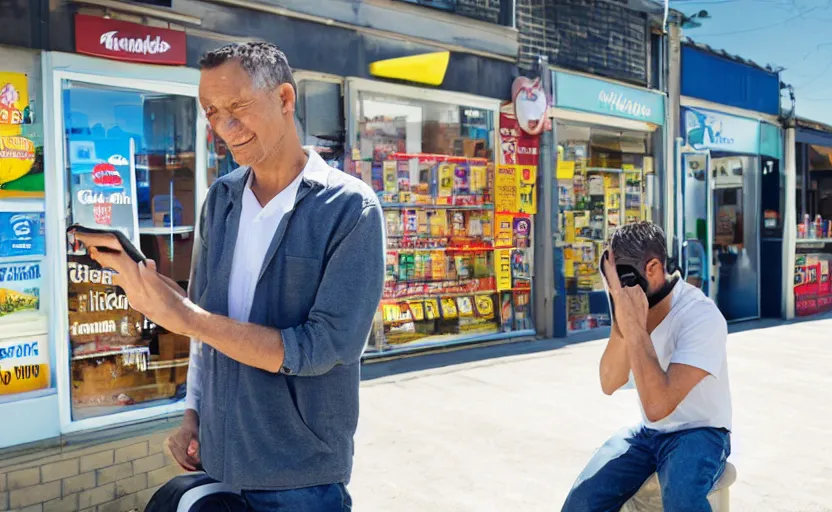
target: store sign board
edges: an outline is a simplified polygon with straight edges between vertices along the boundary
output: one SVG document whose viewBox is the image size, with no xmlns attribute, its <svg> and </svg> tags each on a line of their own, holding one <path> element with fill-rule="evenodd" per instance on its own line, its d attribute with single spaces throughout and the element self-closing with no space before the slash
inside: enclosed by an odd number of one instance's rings
<svg viewBox="0 0 832 512">
<path fill-rule="evenodd" d="M 686 141 L 688 145 L 697 150 L 712 150 L 743 154 L 758 154 L 760 147 L 760 123 L 754 120 L 702 109 L 687 108 L 683 110 L 683 128 Z"/>
<path fill-rule="evenodd" d="M 39 310 L 42 286 L 42 271 L 40 262 L 14 262 L 10 263 L 0 263 L 0 318 L 14 317 L 15 315 L 23 312 Z"/>
<path fill-rule="evenodd" d="M 508 165 L 538 165 L 539 156 L 539 137 L 528 134 L 520 128 L 520 124 L 514 114 L 500 113 L 500 139 L 502 163 Z"/>
<path fill-rule="evenodd" d="M 27 392 L 47 388 L 50 384 L 50 379 L 48 345 L 48 339 L 46 335 L 32 337 L 9 339 L 0 341 L 0 395 L 7 395 Z"/>
<path fill-rule="evenodd" d="M 0 212 L 0 257 L 37 256 L 45 255 L 46 251 L 45 244 L 45 218 L 44 213 L 16 212 Z"/>
<path fill-rule="evenodd" d="M 7 135 L 17 135 L 21 133 L 19 125 L 32 123 L 29 105 L 27 75 L 23 73 L 7 72 L 0 72 L 0 134 Z"/>
<path fill-rule="evenodd" d="M 658 93 L 601 80 L 563 72 L 553 72 L 556 107 L 604 115 L 608 115 L 660 125 L 664 124 L 664 96 Z"/>
<path fill-rule="evenodd" d="M 77 14 L 75 20 L 75 29 L 76 51 L 79 53 L 123 61 L 172 65 L 185 65 L 187 60 L 185 32 L 148 26 L 99 17 Z"/>
</svg>

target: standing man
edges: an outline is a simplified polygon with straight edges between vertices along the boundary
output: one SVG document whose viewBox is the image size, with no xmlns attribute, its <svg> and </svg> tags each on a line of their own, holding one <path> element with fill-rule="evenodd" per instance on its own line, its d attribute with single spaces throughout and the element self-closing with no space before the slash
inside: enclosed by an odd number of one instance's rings
<svg viewBox="0 0 832 512">
<path fill-rule="evenodd" d="M 350 479 L 358 414 L 360 360 L 382 292 L 384 276 L 384 237 L 381 208 L 374 192 L 362 182 L 328 166 L 313 150 L 304 151 L 295 130 L 294 115 L 297 91 L 287 59 L 275 45 L 259 42 L 228 45 L 203 56 L 199 99 L 214 132 L 225 141 L 241 168 L 219 179 L 210 189 L 203 208 L 194 254 L 188 297 L 171 281 L 157 273 L 152 262 L 137 265 L 123 253 L 114 236 L 77 235 L 101 265 L 118 271 L 117 283 L 126 291 L 131 306 L 168 330 L 199 341 L 192 346 L 186 414 L 182 428 L 171 440 L 170 449 L 184 469 L 204 468 L 210 477 L 238 488 L 253 511 L 330 512 L 351 510 L 351 500 L 345 487 Z"/>
<path fill-rule="evenodd" d="M 563 508 L 564 512 L 596 512 L 617 511 L 634 495 L 652 474 L 658 472 L 664 509 L 669 512 L 705 512 L 711 510 L 707 497 L 723 472 L 729 452 L 732 410 L 726 356 L 727 329 L 726 321 L 714 303 L 697 288 L 666 272 L 666 240 L 662 230 L 648 221 L 621 227 L 611 237 L 609 250 L 602 263 L 614 313 L 612 335 L 600 362 L 600 378 L 603 391 L 610 395 L 627 383 L 631 373 L 634 378 L 644 420 L 641 426 L 621 431 L 599 449 L 574 485 Z"/>
</svg>

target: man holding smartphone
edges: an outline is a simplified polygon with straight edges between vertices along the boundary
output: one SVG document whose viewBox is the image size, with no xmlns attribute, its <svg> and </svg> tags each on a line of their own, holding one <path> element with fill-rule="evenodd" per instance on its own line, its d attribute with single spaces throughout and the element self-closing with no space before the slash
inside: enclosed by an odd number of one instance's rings
<svg viewBox="0 0 832 512">
<path fill-rule="evenodd" d="M 727 329 L 726 321 L 714 303 L 698 289 L 666 271 L 667 250 L 664 232 L 657 226 L 647 221 L 621 227 L 611 236 L 609 248 L 602 260 L 603 276 L 610 295 L 614 327 L 600 363 L 601 388 L 608 396 L 626 384 L 631 375 L 635 382 L 643 417 L 643 424 L 620 431 L 599 449 L 575 483 L 562 510 L 566 512 L 601 512 L 617 510 L 629 500 L 652 474 L 658 472 L 664 509 L 668 511 L 711 511 L 708 496 L 724 470 L 730 450 L 730 434 L 732 410 L 726 356 Z"/>
<path fill-rule="evenodd" d="M 370 186 L 327 165 L 313 150 L 303 150 L 293 122 L 297 91 L 286 56 L 272 43 L 232 44 L 206 54 L 201 61 L 200 101 L 214 132 L 225 141 L 241 168 L 221 178 L 211 187 L 202 209 L 187 295 L 174 283 L 156 272 L 154 262 L 135 263 L 111 234 L 76 233 L 101 266 L 114 269 L 132 307 L 168 330 L 193 339 L 186 414 L 182 429 L 169 442 L 174 457 L 187 470 L 203 467 L 210 477 L 239 489 L 252 510 L 283 510 L 295 512 L 351 511 L 351 500 L 345 488 L 351 475 L 358 404 L 360 361 L 383 290 L 385 242 L 380 204 Z"/>
</svg>

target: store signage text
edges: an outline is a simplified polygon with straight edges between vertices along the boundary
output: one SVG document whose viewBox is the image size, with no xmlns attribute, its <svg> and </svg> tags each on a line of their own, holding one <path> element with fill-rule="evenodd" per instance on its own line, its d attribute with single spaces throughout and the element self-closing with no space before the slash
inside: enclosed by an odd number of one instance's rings
<svg viewBox="0 0 832 512">
<path fill-rule="evenodd" d="M 39 343 L 36 341 L 27 343 L 26 342 L 13 345 L 6 347 L 0 347 L 0 361 L 14 358 L 18 359 L 26 357 L 37 357 L 39 354 Z"/>
<path fill-rule="evenodd" d="M 624 85 L 566 72 L 554 71 L 553 76 L 554 94 L 557 107 L 566 109 L 613 116 L 660 125 L 664 124 L 664 104 L 665 98 L 662 94 L 652 91 Z"/>
<path fill-rule="evenodd" d="M 70 327 L 70 334 L 73 336 L 110 334 L 117 333 L 118 329 L 115 320 L 105 320 L 101 321 L 88 323 L 82 323 L 74 322 Z"/>
<path fill-rule="evenodd" d="M 684 132 L 687 144 L 691 147 L 698 150 L 705 149 L 729 151 L 734 153 L 757 154 L 760 148 L 760 123 L 754 120 L 702 109 L 685 108 L 683 114 Z"/>
<path fill-rule="evenodd" d="M 70 281 L 75 284 L 80 284 L 89 283 L 94 284 L 113 285 L 113 271 L 95 269 L 91 269 L 88 265 L 75 262 L 68 262 L 69 276 Z"/>
<path fill-rule="evenodd" d="M 27 380 L 40 377 L 40 365 L 25 365 L 23 366 L 15 366 L 13 370 L 15 378 L 18 380 Z M 0 372 L 0 384 L 7 386 L 11 385 L 12 375 L 12 371 Z"/>
<path fill-rule="evenodd" d="M 80 53 L 128 61 L 161 64 L 182 65 L 186 64 L 186 36 L 184 31 L 180 31 L 146 26 L 138 24 L 92 16 L 78 14 L 75 19 L 76 31 L 76 51 Z"/>
<path fill-rule="evenodd" d="M 641 119 L 649 119 L 652 114 L 652 109 L 648 106 L 628 98 L 622 93 L 603 90 L 599 92 L 598 99 L 602 107 L 611 111 L 621 113 L 633 117 Z"/>
<path fill-rule="evenodd" d="M 132 205 L 132 198 L 127 194 L 123 192 L 117 192 L 109 194 L 101 193 L 95 193 L 91 190 L 87 189 L 77 191 L 77 198 L 80 204 L 87 205 L 104 204 L 127 205 Z"/>
<path fill-rule="evenodd" d="M 23 264 L 21 265 L 11 265 L 4 268 L 0 266 L 0 283 L 22 281 L 33 281 L 41 278 L 40 264 Z"/>
<path fill-rule="evenodd" d="M 89 293 L 89 312 L 98 312 L 118 310 L 129 310 L 129 302 L 127 296 L 113 292 L 106 292 L 91 290 Z"/>
</svg>

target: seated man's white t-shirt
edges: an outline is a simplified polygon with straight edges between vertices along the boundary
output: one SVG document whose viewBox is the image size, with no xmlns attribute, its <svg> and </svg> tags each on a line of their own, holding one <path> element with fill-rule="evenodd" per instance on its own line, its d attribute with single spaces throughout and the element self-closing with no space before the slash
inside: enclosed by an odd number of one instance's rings
<svg viewBox="0 0 832 512">
<path fill-rule="evenodd" d="M 731 429 L 732 411 L 726 352 L 727 338 L 727 326 L 726 321 L 714 302 L 705 296 L 700 289 L 680 279 L 672 291 L 671 311 L 650 335 L 662 369 L 666 371 L 672 362 L 700 368 L 710 374 L 697 384 L 670 415 L 657 422 L 649 421 L 640 402 L 644 424 L 647 428 L 669 432 L 693 428 L 708 427 Z"/>
</svg>

